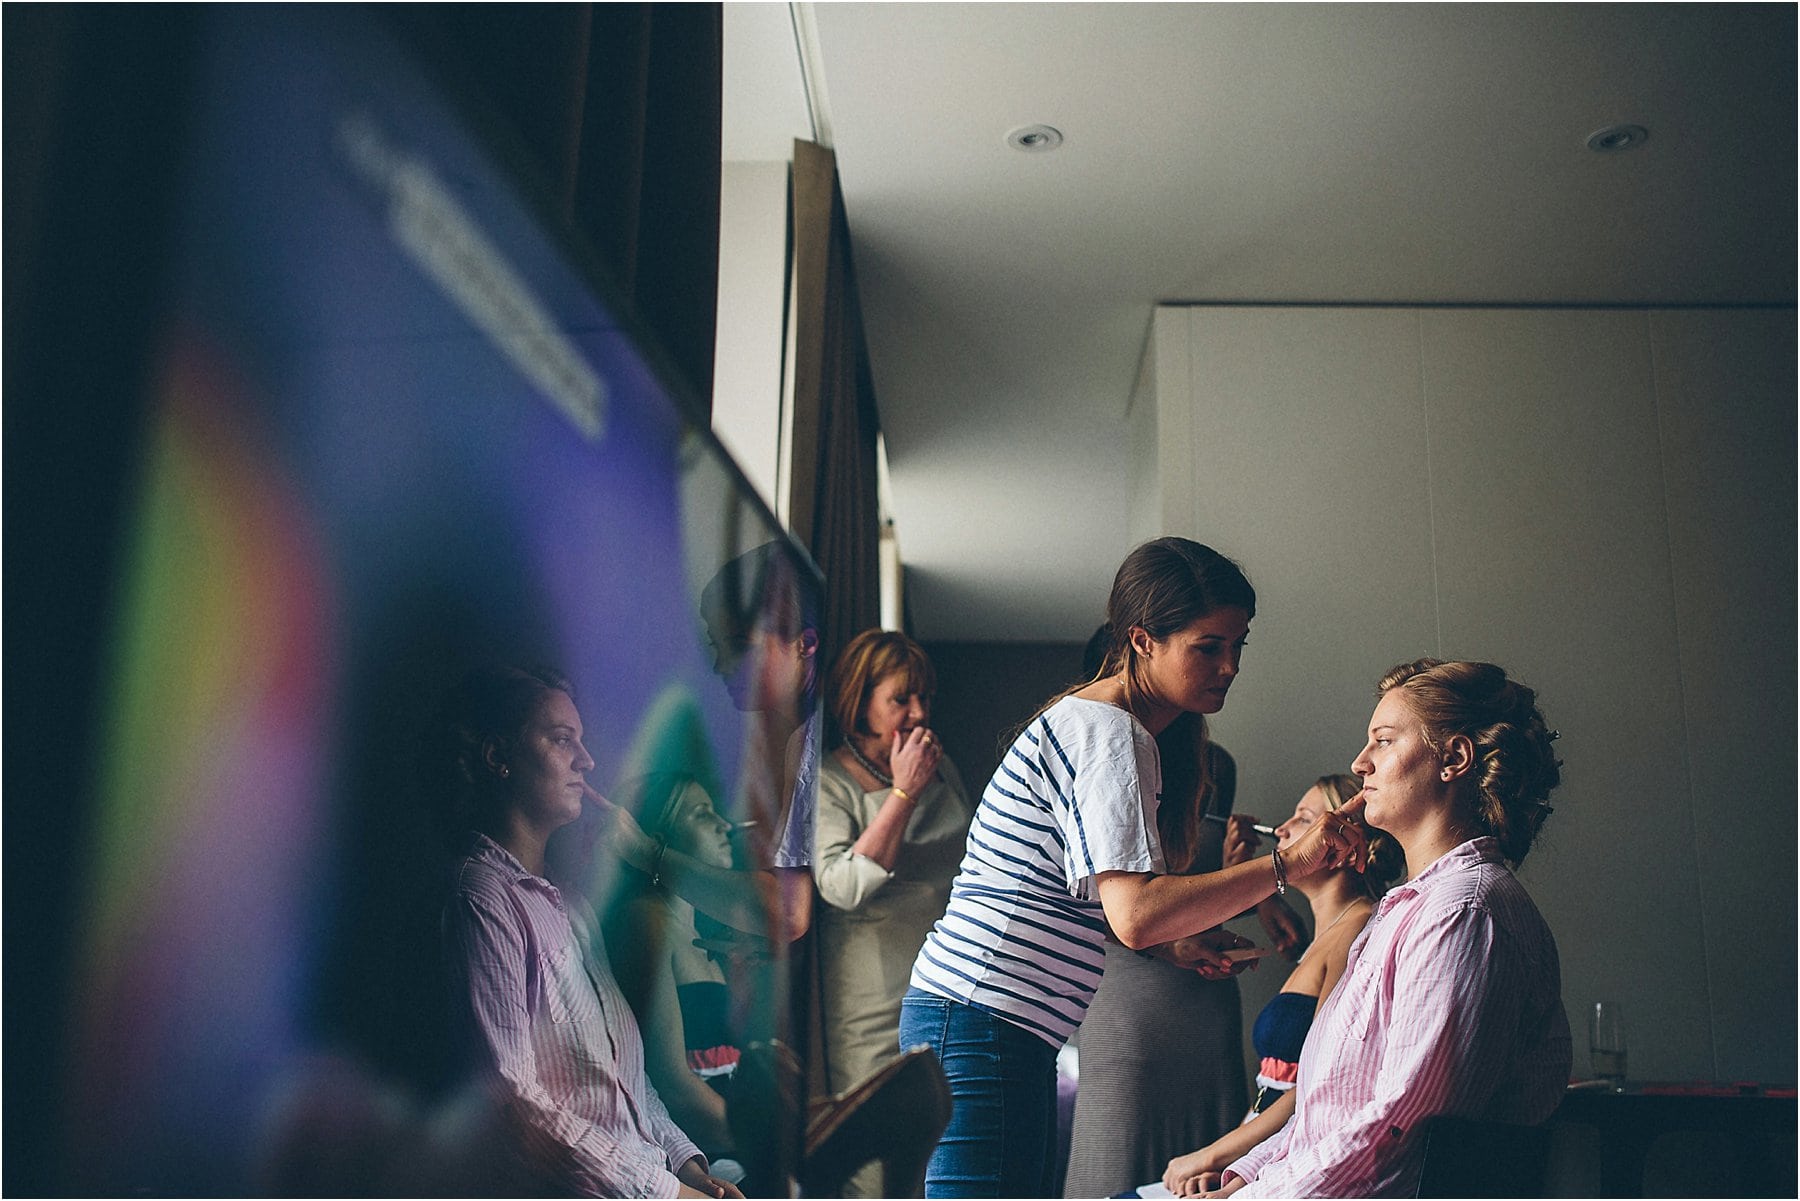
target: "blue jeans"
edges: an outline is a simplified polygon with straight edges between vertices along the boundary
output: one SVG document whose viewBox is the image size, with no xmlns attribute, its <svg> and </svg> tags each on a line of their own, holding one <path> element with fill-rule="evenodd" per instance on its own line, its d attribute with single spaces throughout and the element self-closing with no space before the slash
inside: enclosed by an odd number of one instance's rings
<svg viewBox="0 0 1800 1201">
<path fill-rule="evenodd" d="M 972 1006 L 912 988 L 903 997 L 899 1029 L 900 1047 L 928 1044 L 936 1055 L 948 1079 L 953 1103 L 951 1119 L 928 1165 L 925 1197 L 1049 1197 L 1054 1177 L 1056 1048 L 1023 1028 Z"/>
</svg>

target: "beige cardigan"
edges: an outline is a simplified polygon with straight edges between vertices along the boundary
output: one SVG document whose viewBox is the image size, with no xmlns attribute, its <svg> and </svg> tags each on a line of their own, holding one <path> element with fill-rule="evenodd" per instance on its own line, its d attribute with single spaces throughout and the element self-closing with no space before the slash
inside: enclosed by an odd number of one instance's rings
<svg viewBox="0 0 1800 1201">
<path fill-rule="evenodd" d="M 814 910 L 819 939 L 828 1086 L 835 1093 L 852 1086 L 897 1052 L 899 1009 L 915 959 L 929 931 L 947 907 L 951 884 L 962 859 L 974 809 L 949 758 L 940 761 L 937 778 L 919 794 L 893 874 L 851 849 L 891 793 L 888 787 L 866 793 L 831 753 L 821 758 L 812 870 L 823 904 Z"/>
</svg>

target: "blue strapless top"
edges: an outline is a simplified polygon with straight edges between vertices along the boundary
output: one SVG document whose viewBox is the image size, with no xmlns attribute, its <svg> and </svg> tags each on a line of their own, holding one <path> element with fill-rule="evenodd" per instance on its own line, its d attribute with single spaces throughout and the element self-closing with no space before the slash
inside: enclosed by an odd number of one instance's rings
<svg viewBox="0 0 1800 1201">
<path fill-rule="evenodd" d="M 1313 1020 L 1318 1003 L 1317 997 L 1300 993 L 1282 992 L 1272 997 L 1259 1014 L 1252 1029 L 1252 1042 L 1258 1057 L 1296 1063 Z"/>
</svg>

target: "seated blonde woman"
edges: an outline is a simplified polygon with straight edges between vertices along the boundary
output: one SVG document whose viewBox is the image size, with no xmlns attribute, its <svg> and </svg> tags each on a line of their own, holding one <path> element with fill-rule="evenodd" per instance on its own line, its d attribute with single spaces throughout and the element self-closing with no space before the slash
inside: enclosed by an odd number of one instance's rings
<svg viewBox="0 0 1800 1201">
<path fill-rule="evenodd" d="M 605 927 L 611 963 L 643 1033 L 647 1074 L 675 1122 L 688 1133 L 712 1161 L 714 1175 L 735 1184 L 743 1183 L 726 1106 L 740 1053 L 740 1041 L 730 1022 L 730 998 L 725 969 L 701 944 L 700 917 L 693 904 L 650 877 L 633 872 L 622 900 L 609 914 Z M 712 797 L 695 775 L 659 772 L 626 787 L 645 832 L 674 851 L 725 871 L 734 867 L 729 824 L 717 811 Z"/>
<path fill-rule="evenodd" d="M 1377 898 L 1402 867 L 1400 849 L 1391 839 L 1374 832 L 1369 839 L 1369 864 L 1361 875 L 1346 865 L 1293 883 L 1310 903 L 1316 935 L 1276 996 L 1262 1009 L 1251 1034 L 1260 1061 L 1255 1099 L 1242 1124 L 1206 1146 L 1170 1160 L 1162 1179 L 1163 1186 L 1174 1196 L 1194 1196 L 1216 1186 L 1224 1167 L 1280 1130 L 1294 1111 L 1293 1089 L 1303 1043 L 1317 1011 L 1342 976 L 1351 946 L 1372 915 Z M 1341 811 L 1362 787 L 1355 776 L 1339 774 L 1321 777 L 1300 797 L 1292 815 L 1275 829 L 1277 845 L 1284 850 L 1325 813 Z M 1258 847 L 1252 817 L 1237 814 L 1229 825 L 1224 858 L 1227 864 L 1248 860 Z M 1140 1190 L 1140 1195 L 1161 1195 L 1153 1190 Z"/>
</svg>

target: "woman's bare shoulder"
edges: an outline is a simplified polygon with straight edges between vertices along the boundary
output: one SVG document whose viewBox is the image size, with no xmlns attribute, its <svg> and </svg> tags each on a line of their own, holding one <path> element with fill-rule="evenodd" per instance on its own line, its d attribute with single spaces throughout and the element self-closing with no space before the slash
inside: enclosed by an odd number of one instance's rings
<svg viewBox="0 0 1800 1201">
<path fill-rule="evenodd" d="M 1347 959 L 1348 951 L 1373 916 L 1374 907 L 1372 903 L 1358 903 L 1355 910 L 1345 914 L 1323 937 L 1324 948 L 1340 966 Z"/>
<path fill-rule="evenodd" d="M 622 900 L 618 907 L 619 917 L 627 928 L 640 935 L 658 935 L 669 925 L 673 916 L 666 901 L 653 890 L 644 889 L 635 892 Z"/>
</svg>

